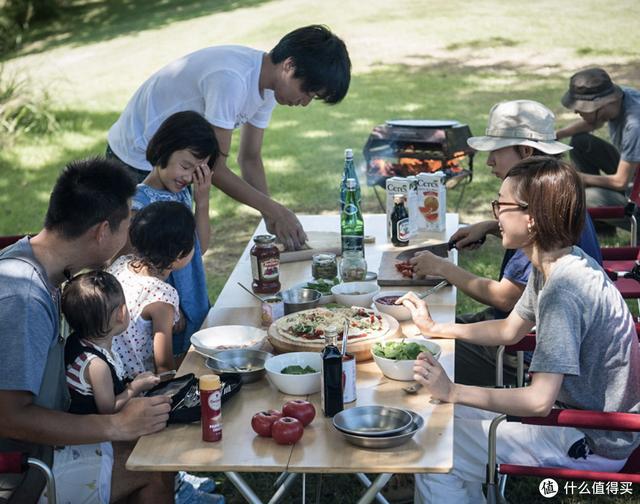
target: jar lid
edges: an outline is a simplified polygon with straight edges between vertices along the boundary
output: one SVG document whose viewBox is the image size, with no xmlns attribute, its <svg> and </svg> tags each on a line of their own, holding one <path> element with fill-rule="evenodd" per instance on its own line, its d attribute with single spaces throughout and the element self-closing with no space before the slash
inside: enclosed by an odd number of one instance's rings
<svg viewBox="0 0 640 504">
<path fill-rule="evenodd" d="M 273 235 L 265 234 L 267 235 L 258 235 L 253 238 L 254 242 L 258 244 L 270 244 L 275 243 L 276 237 Z"/>
<path fill-rule="evenodd" d="M 314 254 L 312 257 L 313 262 L 325 263 L 329 263 L 334 262 L 336 258 L 336 254 L 327 252 L 328 253 L 322 253 Z"/>
<path fill-rule="evenodd" d="M 220 388 L 221 384 L 219 375 L 209 374 L 200 376 L 199 381 L 199 386 L 200 390 L 214 390 Z"/>
</svg>

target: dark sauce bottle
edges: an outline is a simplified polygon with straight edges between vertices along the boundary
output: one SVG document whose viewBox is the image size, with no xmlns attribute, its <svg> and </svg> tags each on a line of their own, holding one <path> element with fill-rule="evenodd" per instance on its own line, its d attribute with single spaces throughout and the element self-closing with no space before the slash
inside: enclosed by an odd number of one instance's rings
<svg viewBox="0 0 640 504">
<path fill-rule="evenodd" d="M 404 203 L 404 194 L 394 194 L 394 208 L 391 217 L 392 234 L 391 239 L 393 244 L 397 247 L 403 247 L 409 245 L 409 216 Z"/>
<path fill-rule="evenodd" d="M 342 356 L 337 346 L 337 329 L 333 326 L 326 328 L 325 337 L 325 347 L 322 352 L 322 360 L 321 379 L 322 383 L 321 392 L 321 398 L 322 406 L 325 416 L 332 417 L 344 409 L 343 403 L 342 376 Z"/>
</svg>

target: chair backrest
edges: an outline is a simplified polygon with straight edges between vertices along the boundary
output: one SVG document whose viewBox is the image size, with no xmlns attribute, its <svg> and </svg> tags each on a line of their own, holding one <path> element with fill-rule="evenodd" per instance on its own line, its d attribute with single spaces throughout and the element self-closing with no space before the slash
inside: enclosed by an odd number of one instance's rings
<svg viewBox="0 0 640 504">
<path fill-rule="evenodd" d="M 0 236 L 0 250 L 14 243 L 23 237 L 25 235 L 14 235 L 10 236 Z"/>
</svg>

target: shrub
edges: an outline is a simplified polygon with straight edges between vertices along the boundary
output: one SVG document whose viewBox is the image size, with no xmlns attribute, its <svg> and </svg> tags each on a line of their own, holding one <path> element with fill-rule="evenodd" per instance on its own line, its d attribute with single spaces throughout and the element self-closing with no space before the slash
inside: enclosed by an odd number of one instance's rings
<svg viewBox="0 0 640 504">
<path fill-rule="evenodd" d="M 20 45 L 22 38 L 22 34 L 29 28 L 31 21 L 41 21 L 50 19 L 58 15 L 60 9 L 64 4 L 66 0 L 0 0 L 0 54 L 3 54 L 11 50 Z"/>
<path fill-rule="evenodd" d="M 55 116 L 50 107 L 50 99 L 46 92 L 36 93 L 26 79 L 20 79 L 8 73 L 4 67 L 0 66 L 0 132 L 6 133 L 2 137 L 11 137 L 21 132 L 48 133 L 58 129 L 58 123 Z"/>
</svg>

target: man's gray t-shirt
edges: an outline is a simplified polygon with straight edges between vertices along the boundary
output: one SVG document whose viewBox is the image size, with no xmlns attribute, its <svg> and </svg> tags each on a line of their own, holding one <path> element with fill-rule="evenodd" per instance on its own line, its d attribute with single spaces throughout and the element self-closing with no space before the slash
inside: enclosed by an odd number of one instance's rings
<svg viewBox="0 0 640 504">
<path fill-rule="evenodd" d="M 621 159 L 631 163 L 636 162 L 640 162 L 640 91 L 632 88 L 622 87 L 624 93 L 621 111 L 618 117 L 609 121 L 609 134 L 613 145 L 617 148 L 620 153 Z"/>
<path fill-rule="evenodd" d="M 523 294 L 515 308 L 519 316 L 536 324 L 536 345 L 529 371 L 565 374 L 557 400 L 561 407 L 599 411 L 640 413 L 640 353 L 634 322 L 623 298 L 598 264 L 578 247 L 573 247 L 572 252 L 558 260 L 546 282 L 538 269 L 533 270 Z M 640 435 L 635 433 L 602 431 L 581 429 L 587 437 L 590 447 L 596 454 L 613 459 L 627 458 L 640 441 Z"/>
<path fill-rule="evenodd" d="M 33 393 L 35 404 L 49 408 L 62 409 L 66 407 L 67 393 L 64 378 L 64 368 L 60 366 L 62 344 L 59 331 L 58 289 L 49 283 L 45 271 L 35 258 L 28 237 L 23 239 L 0 252 L 0 355 L 0 390 L 27 391 Z M 51 365 L 50 375 L 45 377 L 45 370 Z"/>
</svg>

